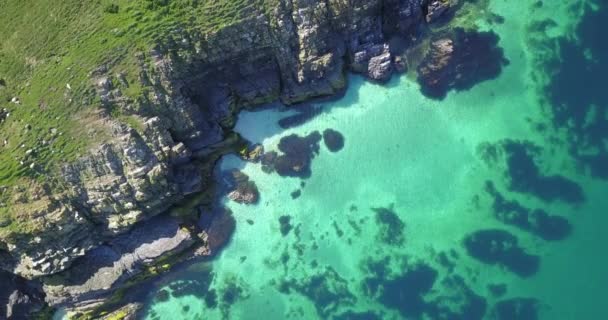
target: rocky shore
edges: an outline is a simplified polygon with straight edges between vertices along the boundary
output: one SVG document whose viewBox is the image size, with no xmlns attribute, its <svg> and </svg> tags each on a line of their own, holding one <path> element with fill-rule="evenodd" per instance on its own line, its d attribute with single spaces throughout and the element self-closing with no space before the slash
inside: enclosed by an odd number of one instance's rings
<svg viewBox="0 0 608 320">
<path fill-rule="evenodd" d="M 337 93 L 345 87 L 347 71 L 359 73 L 374 81 L 387 81 L 393 73 L 412 69 L 404 50 L 428 33 L 428 24 L 440 20 L 442 15 L 454 11 L 460 4 L 454 0 L 402 0 L 344 1 L 280 0 L 270 11 L 251 10 L 247 18 L 211 34 L 200 34 L 193 31 L 175 30 L 170 43 L 163 43 L 137 56 L 142 92 L 137 98 L 126 95 L 129 86 L 120 74 L 113 73 L 111 65 L 104 65 L 91 72 L 92 83 L 102 103 L 109 108 L 118 108 L 136 120 L 136 125 L 123 123 L 102 113 L 101 120 L 110 138 L 108 142 L 92 150 L 85 156 L 62 167 L 57 188 L 44 184 L 20 191 L 15 201 L 33 226 L 30 234 L 10 233 L 0 235 L 0 276 L 12 286 L 8 297 L 0 296 L 0 318 L 40 311 L 46 306 L 67 309 L 85 319 L 110 314 L 120 306 L 114 305 L 106 311 L 107 303 L 126 284 L 170 269 L 177 260 L 212 255 L 228 240 L 234 225 L 229 213 L 218 213 L 214 205 L 215 191 L 212 173 L 215 162 L 223 153 L 240 153 L 247 144 L 231 132 L 239 110 L 278 100 L 290 104 Z M 259 196 L 254 181 L 235 173 L 236 188 L 228 196 L 238 202 L 255 203 Z M 472 54 L 464 49 L 465 56 L 452 59 L 444 56 L 453 43 L 439 40 L 432 43 L 433 57 L 426 62 L 440 66 L 424 66 L 425 70 L 439 70 L 450 60 L 459 62 Z M 266 161 L 284 163 L 285 175 L 299 175 L 299 166 L 290 161 L 289 151 Z M 341 149 L 344 143 L 340 133 L 324 132 L 325 143 L 332 151 Z M 306 148 L 317 147 L 322 135 L 317 133 Z M 138 308 L 128 305 L 126 315 Z M 178 254 L 181 258 L 162 262 Z M 459 34 L 456 44 L 466 35 Z"/>
</svg>

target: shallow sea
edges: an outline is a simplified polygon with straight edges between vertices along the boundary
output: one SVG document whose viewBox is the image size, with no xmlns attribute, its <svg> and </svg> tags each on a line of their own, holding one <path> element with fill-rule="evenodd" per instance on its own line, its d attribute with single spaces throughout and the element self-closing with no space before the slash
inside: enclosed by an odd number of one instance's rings
<svg viewBox="0 0 608 320">
<path fill-rule="evenodd" d="M 343 150 L 331 153 L 322 142 L 312 162 L 310 178 L 288 178 L 262 171 L 260 164 L 244 162 L 235 156 L 225 156 L 217 170 L 242 169 L 258 186 L 262 199 L 254 207 L 226 201 L 238 224 L 230 243 L 213 261 L 194 264 L 159 279 L 146 306 L 146 319 L 585 319 L 608 319 L 607 299 L 608 277 L 608 182 L 606 149 L 608 134 L 608 40 L 608 3 L 583 1 L 519 1 L 491 0 L 479 18 L 492 13 L 504 17 L 504 22 L 470 21 L 480 29 L 495 32 L 509 62 L 498 78 L 479 83 L 469 90 L 450 92 L 442 101 L 425 98 L 412 75 L 395 76 L 388 84 L 378 85 L 350 75 L 348 89 L 342 99 L 315 103 L 324 111 L 307 123 L 283 131 L 277 121 L 293 112 L 277 106 L 241 113 L 235 130 L 252 142 L 263 144 L 266 150 L 275 150 L 281 138 L 291 134 L 304 135 L 329 128 L 339 131 L 346 138 Z M 160 291 L 169 292 L 168 300 L 158 298 Z M 298 189 L 302 195 L 294 199 L 291 194 Z"/>
</svg>

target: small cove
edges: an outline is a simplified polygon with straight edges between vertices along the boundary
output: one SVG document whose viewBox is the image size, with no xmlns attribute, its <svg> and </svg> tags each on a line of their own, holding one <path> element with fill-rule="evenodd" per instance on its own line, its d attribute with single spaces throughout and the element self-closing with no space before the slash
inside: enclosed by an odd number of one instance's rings
<svg viewBox="0 0 608 320">
<path fill-rule="evenodd" d="M 492 0 L 489 9 L 504 16 L 504 23 L 490 25 L 485 21 L 476 21 L 480 29 L 496 31 L 509 63 L 498 78 L 480 83 L 468 91 L 450 92 L 444 100 L 432 100 L 421 94 L 418 84 L 406 75 L 395 77 L 386 85 L 372 84 L 357 76 L 349 76 L 349 88 L 341 99 L 317 103 L 323 111 L 312 120 L 290 129 L 279 128 L 278 121 L 292 112 L 276 108 L 241 112 L 235 130 L 249 141 L 262 144 L 266 150 L 276 150 L 281 138 L 293 134 L 303 135 L 332 128 L 345 136 L 344 148 L 334 154 L 321 142 L 319 152 L 311 162 L 311 175 L 308 179 L 290 178 L 264 172 L 259 164 L 244 162 L 235 156 L 225 156 L 217 169 L 218 173 L 238 167 L 257 183 L 261 196 L 258 205 L 242 205 L 224 199 L 224 205 L 231 209 L 238 225 L 230 243 L 213 261 L 195 264 L 159 280 L 147 306 L 146 319 L 315 319 L 440 319 L 471 319 L 482 311 L 487 319 L 536 319 L 525 314 L 510 314 L 513 308 L 499 308 L 501 302 L 521 303 L 539 313 L 538 319 L 601 319 L 608 315 L 600 301 L 607 278 L 608 260 L 602 256 L 606 235 L 608 201 L 604 195 L 608 182 L 589 175 L 570 154 L 563 131 L 538 130 L 538 123 L 547 123 L 551 112 L 541 105 L 544 83 L 537 73 L 551 74 L 552 70 L 536 69 L 541 54 L 531 42 L 530 24 L 551 17 L 557 25 L 543 36 L 549 39 L 570 35 L 581 16 L 566 3 L 546 3 L 536 8 L 533 0 L 516 3 Z M 532 193 L 514 189 L 507 162 L 499 154 L 494 162 L 485 160 L 479 146 L 490 144 L 501 150 L 501 141 L 528 141 L 542 149 L 533 158 L 544 176 L 560 175 L 583 188 L 585 200 L 580 203 L 544 200 Z M 463 240 L 478 230 L 503 230 L 517 238 L 517 246 L 540 261 L 538 269 L 528 276 L 521 276 L 498 264 L 485 263 L 469 254 Z M 491 180 L 500 194 L 532 210 L 540 209 L 569 220 L 573 233 L 561 241 L 548 241 L 530 232 L 498 220 L 485 185 Z M 170 292 L 168 298 L 159 302 L 158 291 Z M 404 237 L 399 244 L 389 240 L 396 234 Z M 296 189 L 302 193 L 296 200 L 291 195 Z M 522 6 L 531 10 L 522 15 Z M 595 10 L 608 10 L 604 4 Z"/>
</svg>

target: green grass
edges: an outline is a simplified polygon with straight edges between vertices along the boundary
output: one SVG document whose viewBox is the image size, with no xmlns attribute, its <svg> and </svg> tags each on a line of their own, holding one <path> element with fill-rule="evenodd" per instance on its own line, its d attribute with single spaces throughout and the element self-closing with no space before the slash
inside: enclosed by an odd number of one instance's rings
<svg viewBox="0 0 608 320">
<path fill-rule="evenodd" d="M 171 43 L 176 31 L 208 35 L 242 20 L 250 6 L 264 6 L 264 0 L 22 0 L 3 0 L 0 4 L 0 108 L 7 108 L 11 115 L 0 126 L 0 186 L 9 187 L 0 194 L 0 216 L 11 215 L 12 190 L 15 185 L 28 186 L 30 181 L 47 182 L 56 174 L 59 166 L 83 155 L 92 147 L 107 140 L 109 136 L 98 120 L 101 104 L 95 93 L 90 73 L 103 64 L 108 64 L 111 74 L 124 73 L 129 86 L 121 89 L 126 96 L 135 101 L 141 97 L 144 91 L 138 81 L 139 69 L 136 58 L 136 52 L 146 52 L 155 45 Z M 110 115 L 141 131 L 142 125 L 139 119 L 121 110 L 111 110 Z M 14 97 L 18 97 L 22 103 L 18 105 L 9 102 Z M 26 151 L 32 149 L 32 153 L 26 157 Z"/>
</svg>

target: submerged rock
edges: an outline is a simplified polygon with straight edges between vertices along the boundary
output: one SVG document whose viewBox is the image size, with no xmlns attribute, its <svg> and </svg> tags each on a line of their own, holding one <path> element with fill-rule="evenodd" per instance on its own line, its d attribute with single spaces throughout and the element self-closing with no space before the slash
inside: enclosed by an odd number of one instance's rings
<svg viewBox="0 0 608 320">
<path fill-rule="evenodd" d="M 291 217 L 287 215 L 282 215 L 284 216 L 279 217 L 280 229 L 282 236 L 287 236 L 289 233 L 293 228 L 293 227 L 291 224 Z"/>
<path fill-rule="evenodd" d="M 524 249 L 519 246 L 517 237 L 507 231 L 498 229 L 478 230 L 464 238 L 463 243 L 469 255 L 474 258 L 486 264 L 493 265 L 497 264 L 516 274 L 521 277 L 529 277 L 537 273 L 540 263 L 540 256 L 528 254 Z"/>
<path fill-rule="evenodd" d="M 542 209 L 532 209 L 525 207 L 516 201 L 505 199 L 503 195 L 498 191 L 492 182 L 488 181 L 486 184 L 486 192 L 490 194 L 493 198 L 493 202 L 492 207 L 496 218 L 503 223 L 515 226 L 525 231 L 527 231 L 548 241 L 558 240 L 562 240 L 569 236 L 572 230 L 572 226 L 566 218 L 556 215 L 552 215 Z"/>
<path fill-rule="evenodd" d="M 483 320 L 487 309 L 487 303 L 486 299 L 476 293 L 467 285 L 462 277 L 457 275 L 453 275 L 445 278 L 441 282 L 442 285 L 441 290 L 442 294 L 438 297 L 429 301 L 426 312 L 430 319 L 470 320 Z"/>
<path fill-rule="evenodd" d="M 326 129 L 323 133 L 323 140 L 327 148 L 332 152 L 337 152 L 341 150 L 344 146 L 344 139 L 343 135 L 339 132 L 335 130 L 331 129 Z"/>
<path fill-rule="evenodd" d="M 469 31 L 458 27 L 447 33 L 438 34 L 431 43 L 430 50 L 418 67 L 418 81 L 421 86 L 422 93 L 430 98 L 443 99 L 450 90 L 466 90 L 472 88 L 476 83 L 495 78 L 501 73 L 502 69 L 508 62 L 504 56 L 502 48 L 498 47 L 499 37 L 493 32 L 485 32 Z"/>
<path fill-rule="evenodd" d="M 211 219 L 208 227 L 203 232 L 203 240 L 207 243 L 206 248 L 209 250 L 205 253 L 208 255 L 213 255 L 215 254 L 228 243 L 236 227 L 236 221 L 232 215 L 232 213 L 229 209 L 219 208 Z"/>
<path fill-rule="evenodd" d="M 301 137 L 294 134 L 282 138 L 279 143 L 279 149 L 283 154 L 278 156 L 274 162 L 274 168 L 279 175 L 284 176 L 307 178 L 311 176 L 311 171 L 310 166 L 313 158 L 319 151 L 319 143 L 321 139 L 321 135 L 317 130 L 304 137 Z"/>
<path fill-rule="evenodd" d="M 506 140 L 502 145 L 505 153 L 506 162 L 508 170 L 507 173 L 510 180 L 510 189 L 517 192 L 528 193 L 533 195 L 545 201 L 550 201 L 559 200 L 574 204 L 579 204 L 585 201 L 585 197 L 582 187 L 575 182 L 561 175 L 544 175 L 533 157 L 540 152 L 539 148 L 530 142 Z"/>
<path fill-rule="evenodd" d="M 315 307 L 320 318 L 327 319 L 341 307 L 354 305 L 356 298 L 349 290 L 348 281 L 342 277 L 337 271 L 330 267 L 326 267 L 309 277 L 305 277 L 298 280 L 284 281 L 279 284 L 281 292 L 289 292 L 292 290 L 309 299 Z"/>
<path fill-rule="evenodd" d="M 422 264 L 410 267 L 408 271 L 394 278 L 386 280 L 383 284 L 383 289 L 378 300 L 387 307 L 397 309 L 404 317 L 419 317 L 425 312 L 427 305 L 423 298 L 432 288 L 438 275 L 436 270 L 427 265 Z"/>
<path fill-rule="evenodd" d="M 240 203 L 247 204 L 256 204 L 259 200 L 259 192 L 255 182 L 251 181 L 247 175 L 242 172 L 237 170 L 233 170 L 230 174 L 231 183 L 233 184 L 232 190 L 227 195 L 230 200 Z"/>
<path fill-rule="evenodd" d="M 405 224 L 394 210 L 392 205 L 388 208 L 371 208 L 376 213 L 375 220 L 379 230 L 377 237 L 378 240 L 386 244 L 393 245 L 402 245 L 405 240 L 404 232 L 405 230 Z"/>
</svg>

